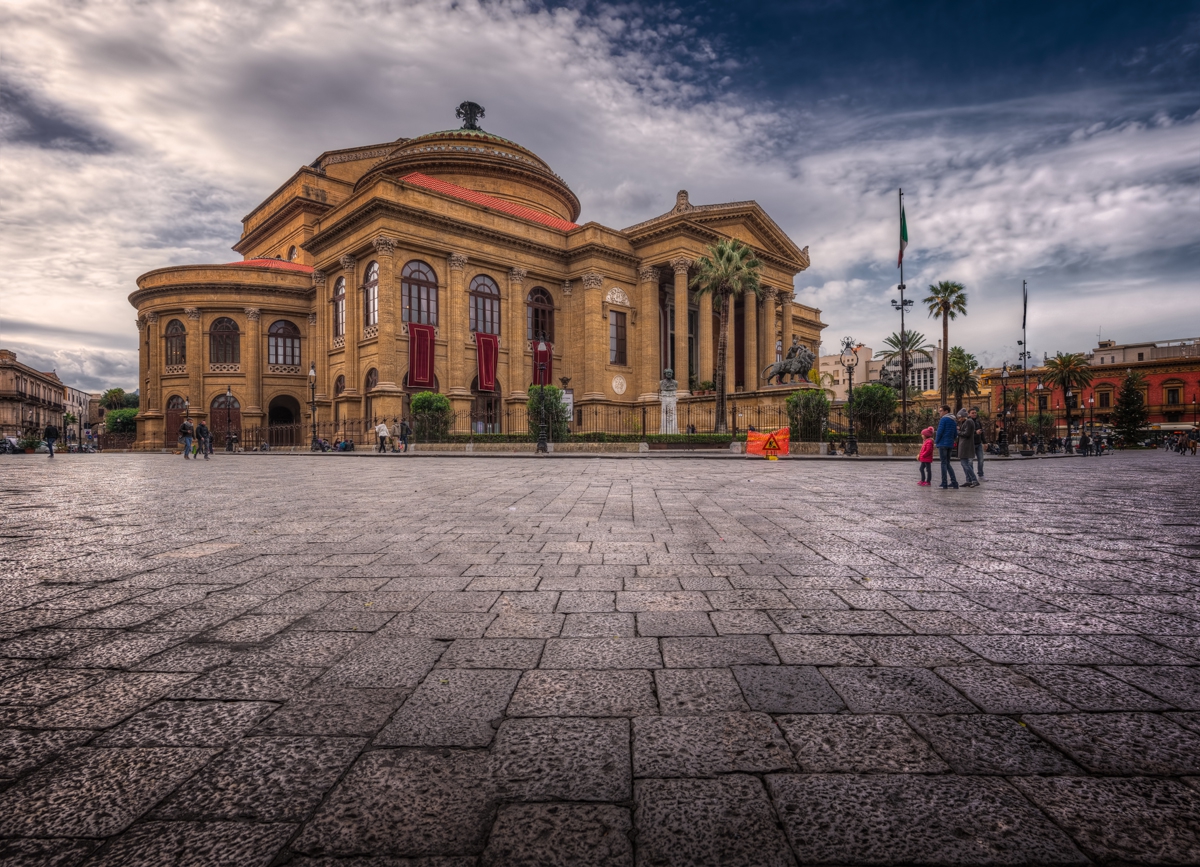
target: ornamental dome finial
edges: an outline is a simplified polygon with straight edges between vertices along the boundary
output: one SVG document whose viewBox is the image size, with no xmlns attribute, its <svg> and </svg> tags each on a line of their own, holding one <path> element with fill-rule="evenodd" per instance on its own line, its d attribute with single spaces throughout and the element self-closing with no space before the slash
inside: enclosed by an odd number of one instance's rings
<svg viewBox="0 0 1200 867">
<path fill-rule="evenodd" d="M 485 116 L 485 109 L 481 105 L 468 101 L 464 101 L 456 108 L 456 115 L 459 119 L 463 120 L 462 129 L 467 130 L 479 130 L 482 128 L 478 124 L 478 120 Z"/>
</svg>

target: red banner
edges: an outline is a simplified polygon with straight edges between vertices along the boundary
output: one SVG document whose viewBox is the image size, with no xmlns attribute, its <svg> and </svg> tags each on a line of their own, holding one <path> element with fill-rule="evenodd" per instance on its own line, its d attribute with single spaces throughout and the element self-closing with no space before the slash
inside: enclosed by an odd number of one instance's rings
<svg viewBox="0 0 1200 867">
<path fill-rule="evenodd" d="M 498 335 L 487 333 L 475 332 L 477 359 L 478 391 L 486 393 L 495 391 L 495 384 L 498 356 Z"/>
<path fill-rule="evenodd" d="M 772 457 L 782 454 L 786 456 L 789 452 L 790 429 L 785 427 L 770 433 L 760 432 L 747 432 L 746 453 Z"/>
<path fill-rule="evenodd" d="M 408 383 L 409 387 L 435 388 L 434 363 L 434 350 L 435 330 L 432 326 L 410 323 L 408 327 L 409 333 L 409 360 Z"/>
<path fill-rule="evenodd" d="M 544 341 L 535 341 L 533 345 L 534 376 L 533 383 L 537 385 L 552 385 L 553 367 L 553 348 L 551 343 Z"/>
</svg>

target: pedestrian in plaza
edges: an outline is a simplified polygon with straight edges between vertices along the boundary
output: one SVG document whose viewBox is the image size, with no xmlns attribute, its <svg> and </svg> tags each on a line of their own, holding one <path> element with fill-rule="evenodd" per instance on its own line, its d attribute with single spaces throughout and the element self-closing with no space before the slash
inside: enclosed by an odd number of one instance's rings
<svg viewBox="0 0 1200 867">
<path fill-rule="evenodd" d="M 399 420 L 394 417 L 391 432 L 392 441 L 391 446 L 392 453 L 395 453 L 399 451 L 399 445 L 401 441 L 401 426 Z"/>
<path fill-rule="evenodd" d="M 197 425 L 195 431 L 196 437 L 199 444 L 199 450 L 203 455 L 205 460 L 208 460 L 212 452 L 212 439 L 211 432 L 204 421 L 200 420 Z"/>
<path fill-rule="evenodd" d="M 54 458 L 54 446 L 60 434 L 59 430 L 53 423 L 49 423 L 44 430 L 43 437 L 47 443 L 49 451 L 49 457 Z"/>
<path fill-rule="evenodd" d="M 919 486 L 930 486 L 932 478 L 932 467 L 934 444 L 933 438 L 935 430 L 931 427 L 927 427 L 921 433 L 923 439 L 918 458 L 920 473 Z"/>
<path fill-rule="evenodd" d="M 978 478 L 981 482 L 984 477 L 984 454 L 986 441 L 985 439 L 983 425 L 978 416 L 978 407 L 972 407 L 969 412 L 969 417 L 975 428 L 975 433 L 973 451 L 976 458 L 977 467 L 976 472 Z"/>
<path fill-rule="evenodd" d="M 1083 456 L 1089 456 L 1091 452 L 1091 440 L 1086 431 L 1082 431 L 1079 438 L 1079 449 Z"/>
<path fill-rule="evenodd" d="M 944 405 L 940 408 L 941 416 L 936 430 L 934 446 L 938 449 L 941 469 L 941 489 L 949 488 L 958 489 L 959 485 L 951 464 L 951 453 L 958 435 L 958 427 L 948 405 Z"/>
<path fill-rule="evenodd" d="M 960 464 L 964 472 L 965 478 L 964 487 L 978 487 L 979 483 L 972 465 L 972 461 L 974 457 L 975 431 L 975 425 L 966 409 L 958 411 L 958 451 Z"/>
<path fill-rule="evenodd" d="M 411 431 L 410 425 L 405 418 L 401 418 L 400 425 L 400 438 L 405 454 L 408 450 L 409 446 L 408 442 Z"/>
<path fill-rule="evenodd" d="M 183 455 L 185 459 L 189 459 L 194 435 L 194 428 L 190 418 L 185 418 L 179 429 L 179 436 L 183 444 Z"/>
<path fill-rule="evenodd" d="M 381 420 L 375 427 L 375 431 L 378 440 L 377 453 L 386 453 L 387 445 L 387 439 L 389 434 L 387 426 L 385 421 Z"/>
</svg>

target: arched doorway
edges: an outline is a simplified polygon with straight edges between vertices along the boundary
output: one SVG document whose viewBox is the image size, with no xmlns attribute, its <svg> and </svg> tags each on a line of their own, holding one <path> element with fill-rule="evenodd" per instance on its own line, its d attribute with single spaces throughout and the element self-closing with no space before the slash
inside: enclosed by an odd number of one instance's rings
<svg viewBox="0 0 1200 867">
<path fill-rule="evenodd" d="M 271 447 L 283 446 L 288 447 L 297 445 L 300 441 L 299 430 L 301 419 L 301 409 L 298 401 L 290 395 L 281 395 L 272 399 L 268 407 L 268 441 Z"/>
<path fill-rule="evenodd" d="M 166 405 L 164 432 L 164 447 L 171 447 L 179 440 L 179 429 L 185 417 L 186 409 L 185 397 L 174 395 L 168 398 Z"/>
<path fill-rule="evenodd" d="M 228 399 L 225 393 L 216 396 L 211 402 L 208 423 L 213 439 L 214 447 L 218 447 L 227 442 L 227 436 L 232 436 L 237 442 L 241 441 L 241 428 L 240 403 L 235 396 Z"/>
<path fill-rule="evenodd" d="M 478 376 L 471 383 L 472 402 L 471 419 L 471 426 L 474 433 L 480 434 L 503 433 L 503 410 L 501 397 L 502 390 L 498 379 L 493 392 L 479 392 L 478 387 Z"/>
</svg>

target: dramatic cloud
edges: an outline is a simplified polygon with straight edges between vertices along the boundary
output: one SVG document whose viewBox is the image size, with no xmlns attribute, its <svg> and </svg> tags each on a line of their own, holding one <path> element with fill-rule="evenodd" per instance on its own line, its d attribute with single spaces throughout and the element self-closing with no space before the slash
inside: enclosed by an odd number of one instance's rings
<svg viewBox="0 0 1200 867">
<path fill-rule="evenodd" d="M 667 210 L 682 187 L 698 202 L 756 198 L 812 256 L 814 267 L 796 282 L 802 299 L 823 309 L 828 344 L 847 332 L 875 346 L 897 326 L 887 302 L 895 282 L 896 187 L 904 186 L 911 234 L 909 286 L 957 278 L 970 288 L 971 314 L 954 325 L 953 338 L 989 361 L 1014 356 L 1021 278 L 1034 288 L 1034 351 L 1088 348 L 1099 325 L 1116 338 L 1179 337 L 1180 322 L 1200 321 L 1197 293 L 1200 118 L 1195 88 L 1182 86 L 1197 48 L 1186 27 L 1145 47 L 1114 50 L 1107 79 L 1045 89 L 989 87 L 971 100 L 946 73 L 908 85 L 911 93 L 953 94 L 955 99 L 895 99 L 900 83 L 856 80 L 832 38 L 773 55 L 763 40 L 781 28 L 736 32 L 707 7 L 476 2 L 243 3 L 17 0 L 0 7 L 6 49 L 0 56 L 0 252 L 8 266 L 0 342 L 75 384 L 135 386 L 136 333 L 127 297 L 138 274 L 167 264 L 231 260 L 242 217 L 297 168 L 323 151 L 452 127 L 455 104 L 469 98 L 487 106 L 486 128 L 533 148 L 567 179 L 583 201 L 583 218 L 622 228 Z M 776 80 L 784 59 L 803 56 L 823 72 L 796 74 L 803 87 Z M 802 4 L 795 13 L 829 15 L 839 4 Z"/>
</svg>

